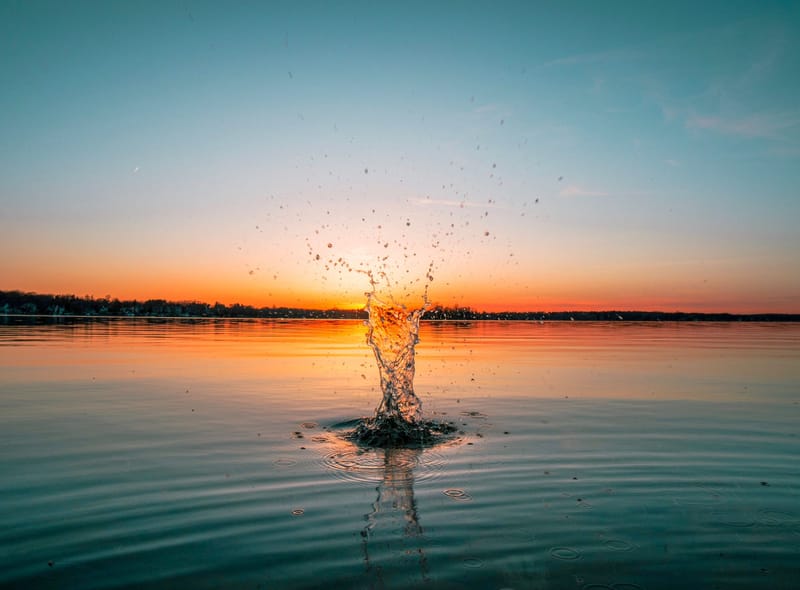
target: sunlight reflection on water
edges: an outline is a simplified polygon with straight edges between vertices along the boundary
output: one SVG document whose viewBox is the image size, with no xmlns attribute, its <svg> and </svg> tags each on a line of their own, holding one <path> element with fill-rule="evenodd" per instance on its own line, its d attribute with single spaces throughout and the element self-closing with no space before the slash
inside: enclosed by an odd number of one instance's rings
<svg viewBox="0 0 800 590">
<path fill-rule="evenodd" d="M 453 422 L 461 432 L 452 445 L 406 452 L 360 449 L 337 436 L 337 426 L 373 412 L 378 395 L 378 374 L 360 322 L 301 321 L 281 322 L 102 320 L 56 324 L 0 324 L 0 469 L 4 476 L 0 494 L 0 585 L 43 588 L 133 586 L 246 586 L 313 587 L 321 578 L 339 586 L 545 587 L 606 586 L 614 588 L 673 588 L 689 578 L 701 586 L 791 588 L 794 580 L 800 511 L 796 508 L 800 366 L 800 326 L 716 324 L 422 323 L 415 384 L 428 413 Z"/>
</svg>

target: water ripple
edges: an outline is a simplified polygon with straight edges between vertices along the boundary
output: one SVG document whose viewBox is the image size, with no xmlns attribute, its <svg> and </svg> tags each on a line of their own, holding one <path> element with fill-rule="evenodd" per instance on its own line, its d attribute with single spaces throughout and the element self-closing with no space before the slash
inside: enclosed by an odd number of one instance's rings
<svg viewBox="0 0 800 590">
<path fill-rule="evenodd" d="M 459 501 L 468 501 L 472 500 L 472 496 L 468 493 L 463 490 L 455 488 L 443 490 L 443 494 L 454 500 Z"/>
<path fill-rule="evenodd" d="M 445 464 L 443 456 L 431 450 L 421 451 L 417 449 L 365 449 L 354 447 L 332 451 L 322 457 L 321 462 L 330 472 L 341 479 L 369 483 L 384 481 L 388 479 L 395 483 L 410 483 L 429 480 L 442 473 Z"/>
<path fill-rule="evenodd" d="M 551 556 L 557 559 L 562 560 L 573 560 L 578 559 L 582 556 L 579 551 L 570 547 L 552 547 L 549 552 Z"/>
<path fill-rule="evenodd" d="M 797 522 L 797 518 L 789 513 L 776 510 L 763 509 L 759 511 L 759 515 L 758 522 L 766 526 L 781 526 L 787 524 L 793 524 Z"/>
<path fill-rule="evenodd" d="M 620 539 L 606 539 L 603 543 L 607 548 L 613 551 L 624 552 L 632 551 L 636 546 L 630 542 Z"/>
</svg>

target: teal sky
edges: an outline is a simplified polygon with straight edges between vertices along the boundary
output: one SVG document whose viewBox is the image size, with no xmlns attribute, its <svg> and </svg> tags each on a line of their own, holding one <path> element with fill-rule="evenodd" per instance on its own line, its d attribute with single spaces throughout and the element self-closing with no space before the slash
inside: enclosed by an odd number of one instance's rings
<svg viewBox="0 0 800 590">
<path fill-rule="evenodd" d="M 433 261 L 432 299 L 487 309 L 637 309 L 800 312 L 800 2 L 493 2 L 388 3 L 368 2 L 0 2 L 0 21 L 0 288 L 115 296 L 239 301 L 264 305 L 355 304 L 363 298 L 363 276 L 341 270 L 340 257 L 351 267 L 385 269 L 399 281 L 415 281 Z"/>
</svg>

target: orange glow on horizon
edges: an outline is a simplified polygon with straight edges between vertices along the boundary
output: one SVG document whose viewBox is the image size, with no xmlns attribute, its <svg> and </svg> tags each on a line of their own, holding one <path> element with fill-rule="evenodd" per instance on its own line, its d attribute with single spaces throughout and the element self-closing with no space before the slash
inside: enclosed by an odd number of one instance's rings
<svg viewBox="0 0 800 590">
<path fill-rule="evenodd" d="M 762 313 L 800 313 L 800 297 L 772 297 L 770 275 L 729 277 L 686 273 L 672 277 L 653 273 L 605 272 L 601 275 L 584 273 L 577 279 L 564 270 L 546 270 L 509 273 L 499 269 L 495 275 L 467 277 L 440 272 L 429 286 L 429 300 L 433 306 L 464 307 L 486 312 L 627 311 Z M 0 285 L 1 290 L 17 290 L 41 293 L 144 301 L 149 299 L 247 305 L 255 307 L 280 307 L 351 310 L 364 308 L 369 284 L 363 275 L 354 274 L 346 282 L 322 281 L 303 268 L 275 275 L 251 274 L 227 267 L 221 272 L 185 266 L 177 270 L 165 267 L 106 267 L 80 266 L 60 267 L 57 273 L 40 273 L 20 265 L 14 267 L 14 283 Z"/>
<path fill-rule="evenodd" d="M 752 301 L 738 301 L 732 297 L 711 296 L 707 294 L 689 292 L 664 296 L 577 297 L 569 292 L 533 297 L 510 293 L 489 296 L 478 291 L 471 293 L 450 293 L 444 290 L 431 289 L 430 306 L 469 308 L 477 312 L 546 312 L 581 311 L 641 311 L 731 313 L 797 313 L 797 309 L 787 309 L 786 305 L 757 304 Z M 69 285 L 56 286 L 36 285 L 23 287 L 14 285 L 3 286 L 2 290 L 30 291 L 42 294 L 86 296 L 115 299 L 145 301 L 149 299 L 157 299 L 178 302 L 220 303 L 226 305 L 240 304 L 257 308 L 282 307 L 305 309 L 363 310 L 366 304 L 366 295 L 360 300 L 351 296 L 344 298 L 332 293 L 310 294 L 289 289 L 274 290 L 270 292 L 256 288 L 225 288 L 221 285 L 163 284 L 139 285 L 109 289 L 82 289 Z"/>
</svg>

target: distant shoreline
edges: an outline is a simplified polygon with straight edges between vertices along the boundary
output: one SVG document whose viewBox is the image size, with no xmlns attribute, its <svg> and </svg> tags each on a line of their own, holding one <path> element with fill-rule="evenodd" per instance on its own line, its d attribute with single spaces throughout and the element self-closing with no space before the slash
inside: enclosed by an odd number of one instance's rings
<svg viewBox="0 0 800 590">
<path fill-rule="evenodd" d="M 77 319 L 108 318 L 217 319 L 341 319 L 366 320 L 368 315 L 365 310 L 313 309 L 282 307 L 255 307 L 238 304 L 226 305 L 218 303 L 212 305 L 196 301 L 173 302 L 164 300 L 122 301 L 116 299 L 30 293 L 18 291 L 0 291 L 0 317 L 73 318 Z M 607 311 L 507 312 L 484 312 L 465 307 L 432 306 L 422 318 L 428 321 L 614 321 L 626 322 L 659 321 L 696 322 L 708 321 L 721 322 L 800 322 L 800 314 L 778 313 L 761 313 L 739 314 L 720 312 L 679 312 L 611 310 Z"/>
<path fill-rule="evenodd" d="M 564 318 L 565 312 L 556 312 L 536 314 L 524 312 L 499 313 L 477 313 L 472 317 L 430 317 L 426 314 L 422 317 L 421 322 L 537 322 L 541 323 L 550 322 L 590 322 L 649 323 L 657 322 L 702 323 L 800 323 L 800 314 L 736 314 L 631 312 L 629 317 L 613 317 L 605 312 L 576 312 Z M 308 314 L 261 316 L 197 316 L 185 315 L 181 316 L 163 315 L 72 315 L 24 314 L 0 313 L 0 324 L 9 323 L 8 320 L 25 320 L 21 323 L 62 321 L 129 320 L 156 320 L 197 322 L 201 321 L 238 320 L 246 321 L 263 320 L 269 321 L 320 320 L 366 321 L 368 314 L 359 312 L 352 313 L 340 310 L 306 310 Z"/>
</svg>

